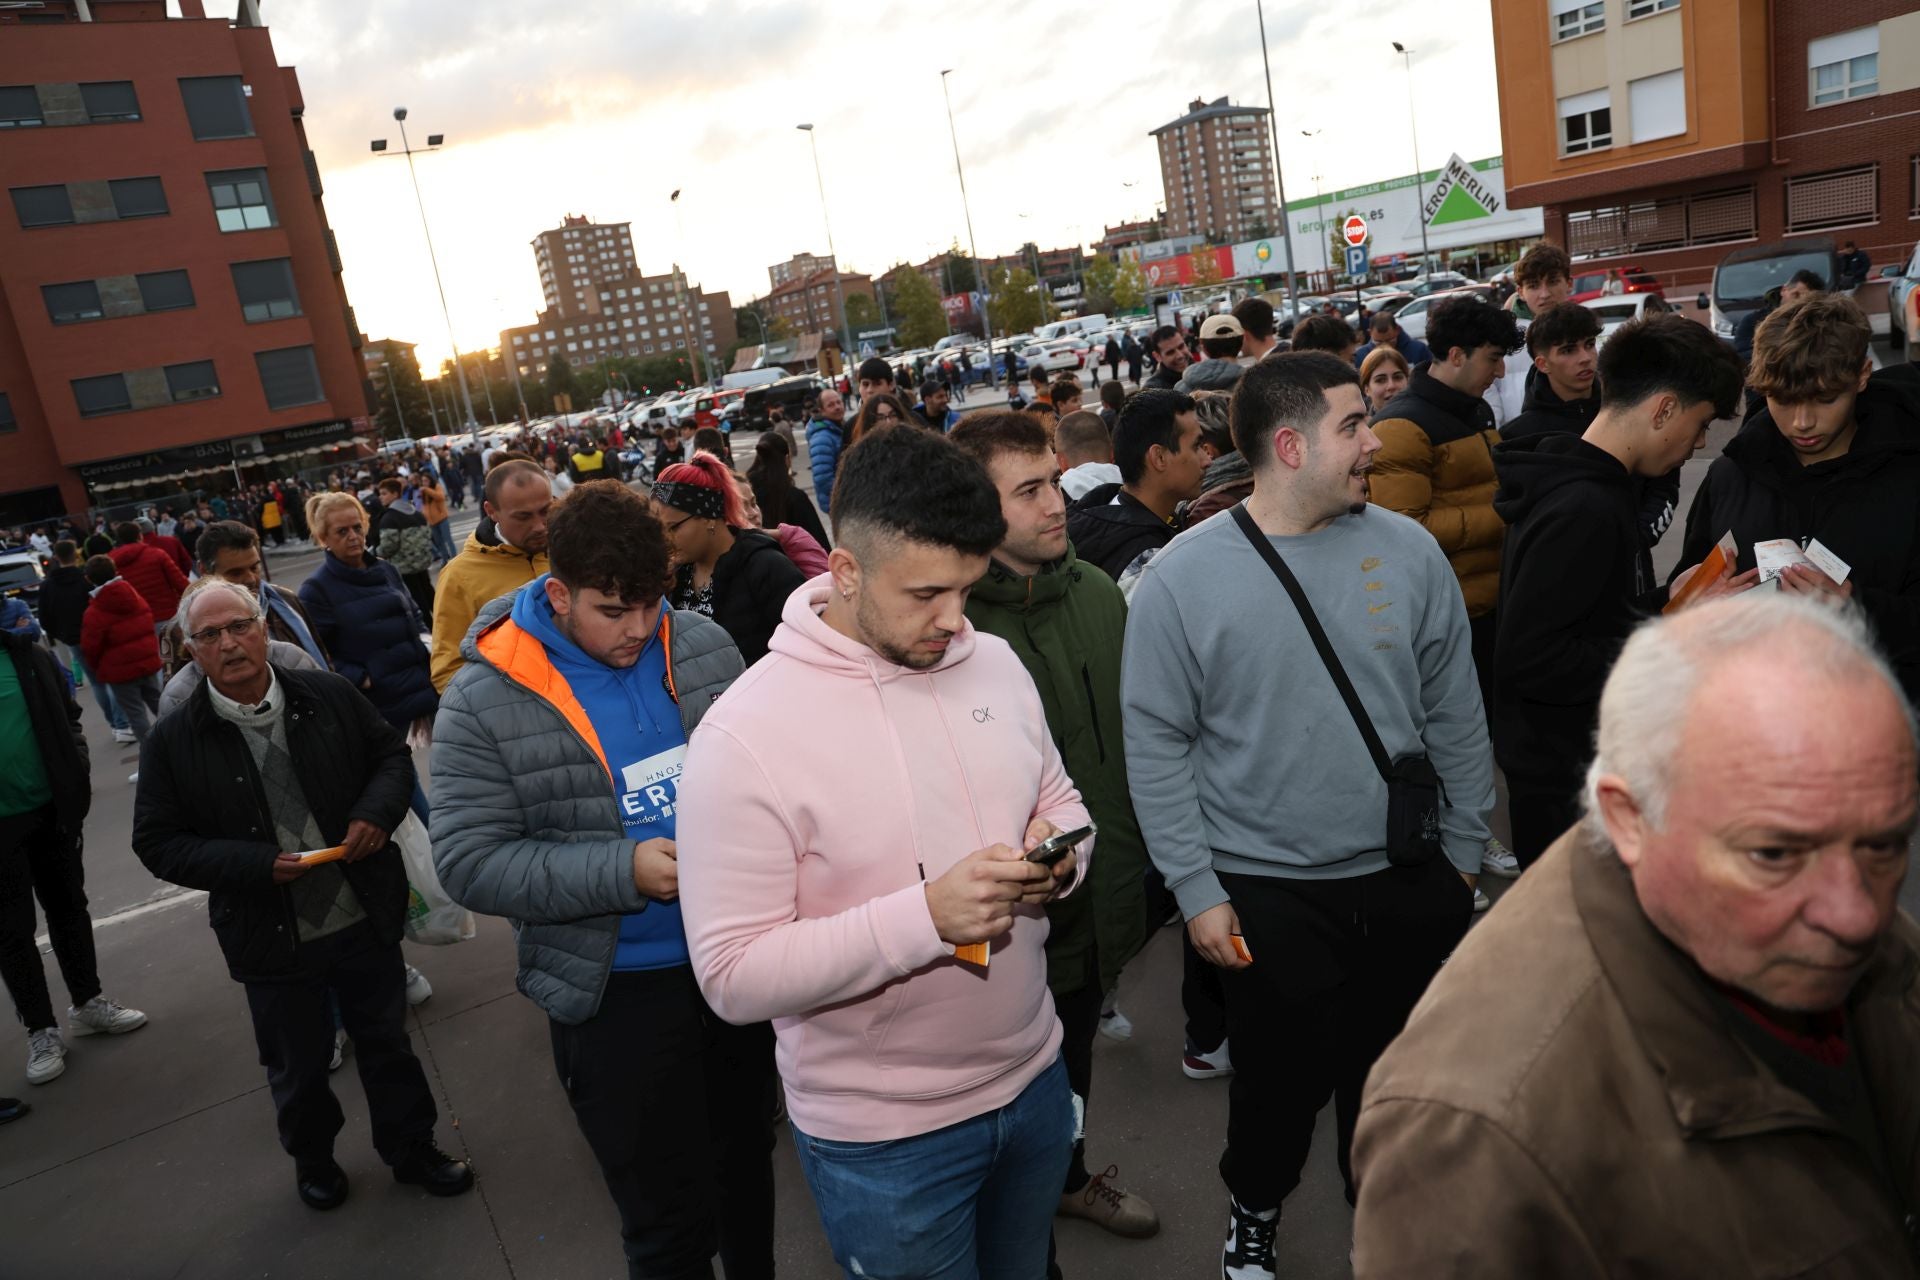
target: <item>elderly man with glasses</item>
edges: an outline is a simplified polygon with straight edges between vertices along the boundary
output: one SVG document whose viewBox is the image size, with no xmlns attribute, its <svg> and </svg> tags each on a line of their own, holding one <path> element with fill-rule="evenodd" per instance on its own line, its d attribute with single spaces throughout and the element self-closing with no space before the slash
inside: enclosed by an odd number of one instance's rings
<svg viewBox="0 0 1920 1280">
<path fill-rule="evenodd" d="M 329 672 L 286 669 L 270 664 L 259 599 L 244 587 L 218 578 L 198 582 L 181 603 L 182 632 L 205 679 L 180 710 L 164 718 L 144 745 L 133 833 L 134 852 L 159 879 L 209 892 L 209 918 L 233 978 L 245 986 L 262 1063 L 267 1069 L 282 1145 L 295 1161 L 298 1195 L 315 1210 L 342 1204 L 349 1184 L 332 1151 L 344 1117 L 326 1081 L 334 1041 L 329 991 L 354 1042 L 376 1149 L 398 1181 L 418 1184 L 437 1196 L 470 1190 L 473 1172 L 435 1146 L 436 1105 L 405 1028 L 405 968 L 399 947 L 408 892 L 403 861 L 389 836 L 407 810 L 415 775 L 405 741 L 345 679 Z"/>
</svg>

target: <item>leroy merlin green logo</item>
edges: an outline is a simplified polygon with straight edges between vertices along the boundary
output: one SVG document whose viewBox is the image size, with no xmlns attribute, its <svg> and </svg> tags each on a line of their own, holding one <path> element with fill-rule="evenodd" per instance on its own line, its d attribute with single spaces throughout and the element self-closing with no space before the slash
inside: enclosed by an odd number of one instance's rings
<svg viewBox="0 0 1920 1280">
<path fill-rule="evenodd" d="M 1422 211 L 1423 220 L 1430 227 L 1489 218 L 1500 211 L 1500 201 L 1473 170 L 1456 153 L 1451 156 L 1433 189 L 1428 192 Z"/>
</svg>

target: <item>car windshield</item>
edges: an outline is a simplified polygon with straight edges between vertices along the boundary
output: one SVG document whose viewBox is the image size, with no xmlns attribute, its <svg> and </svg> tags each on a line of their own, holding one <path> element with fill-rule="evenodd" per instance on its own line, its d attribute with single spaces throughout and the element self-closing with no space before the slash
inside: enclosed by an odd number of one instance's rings
<svg viewBox="0 0 1920 1280">
<path fill-rule="evenodd" d="M 23 586 L 36 585 L 41 580 L 33 564 L 25 560 L 0 563 L 0 591 L 9 591 Z"/>
<path fill-rule="evenodd" d="M 1797 270 L 1808 269 L 1826 280 L 1829 276 L 1830 260 L 1824 252 L 1809 251 L 1754 260 L 1726 263 L 1719 268 L 1714 280 L 1714 289 L 1718 303 L 1724 309 L 1751 309 L 1759 306 L 1767 290 L 1785 284 Z"/>
</svg>

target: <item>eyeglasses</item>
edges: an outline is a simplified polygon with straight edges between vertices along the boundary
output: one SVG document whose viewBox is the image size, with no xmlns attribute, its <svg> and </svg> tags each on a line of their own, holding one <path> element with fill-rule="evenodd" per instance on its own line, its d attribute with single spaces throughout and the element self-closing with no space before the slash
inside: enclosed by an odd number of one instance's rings
<svg viewBox="0 0 1920 1280">
<path fill-rule="evenodd" d="M 224 626 L 209 628 L 190 634 L 187 638 L 192 644 L 211 646 L 217 643 L 223 634 L 239 640 L 247 636 L 262 619 L 256 616 L 237 620 Z"/>
<path fill-rule="evenodd" d="M 688 515 L 672 523 L 663 523 L 663 531 L 671 537 L 683 526 L 697 517 Z"/>
</svg>

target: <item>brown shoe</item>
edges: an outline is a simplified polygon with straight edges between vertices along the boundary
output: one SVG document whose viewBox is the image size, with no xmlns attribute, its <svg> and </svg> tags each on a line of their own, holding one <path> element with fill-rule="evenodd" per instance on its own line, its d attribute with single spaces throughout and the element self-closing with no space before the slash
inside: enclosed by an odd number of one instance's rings
<svg viewBox="0 0 1920 1280">
<path fill-rule="evenodd" d="M 1131 1238 L 1146 1238 L 1156 1234 L 1160 1225 L 1156 1212 L 1145 1200 L 1117 1186 L 1113 1180 L 1117 1177 L 1117 1166 L 1111 1165 L 1102 1173 L 1094 1176 L 1080 1192 L 1063 1193 L 1056 1211 L 1059 1216 L 1085 1219 L 1116 1235 Z"/>
</svg>

